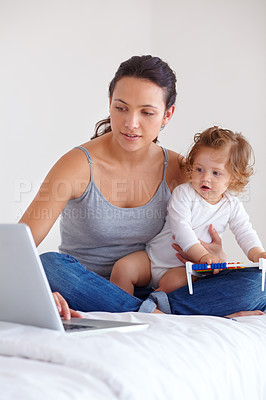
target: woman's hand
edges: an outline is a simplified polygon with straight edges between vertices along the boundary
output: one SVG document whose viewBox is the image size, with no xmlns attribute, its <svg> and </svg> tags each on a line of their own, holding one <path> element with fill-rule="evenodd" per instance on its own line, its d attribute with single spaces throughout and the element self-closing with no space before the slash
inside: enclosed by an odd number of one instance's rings
<svg viewBox="0 0 266 400">
<path fill-rule="evenodd" d="M 176 257 L 177 255 L 177 257 L 181 262 L 185 264 L 187 261 L 191 261 L 190 260 L 188 256 L 177 243 L 173 243 L 172 246 L 177 252 Z M 173 240 L 175 240 L 175 236 L 174 235 L 172 236 Z"/>
<path fill-rule="evenodd" d="M 212 241 L 211 243 L 207 243 L 199 239 L 199 240 L 201 244 L 209 253 L 214 255 L 218 257 L 221 262 L 226 262 L 226 255 L 223 251 L 222 246 L 222 242 L 220 237 L 217 232 L 214 228 L 212 224 L 209 227 L 209 233 L 211 237 Z M 185 263 L 190 260 L 188 256 L 185 252 L 183 252 L 179 245 L 173 242 L 172 247 L 178 252 L 177 257 L 177 258 L 184 263 Z M 174 235 L 172 239 L 175 239 Z"/>
<path fill-rule="evenodd" d="M 226 255 L 223 251 L 222 246 L 222 241 L 220 237 L 215 229 L 212 224 L 209 227 L 209 233 L 211 237 L 212 241 L 211 243 L 207 243 L 199 239 L 200 242 L 205 249 L 210 253 L 218 257 L 221 261 L 222 262 L 226 262 Z"/>
<path fill-rule="evenodd" d="M 64 317 L 65 320 L 69 320 L 71 317 L 75 317 L 80 318 L 82 317 L 78 312 L 73 310 L 69 308 L 68 304 L 61 294 L 58 292 L 54 292 L 53 295 L 59 314 Z"/>
</svg>

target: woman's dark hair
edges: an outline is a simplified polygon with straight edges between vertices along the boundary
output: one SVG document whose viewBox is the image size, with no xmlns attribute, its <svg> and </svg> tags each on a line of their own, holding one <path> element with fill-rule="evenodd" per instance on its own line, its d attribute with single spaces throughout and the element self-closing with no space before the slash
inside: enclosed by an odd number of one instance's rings
<svg viewBox="0 0 266 400">
<path fill-rule="evenodd" d="M 134 56 L 127 60 L 121 63 L 114 77 L 109 85 L 109 98 L 112 98 L 115 86 L 120 79 L 124 77 L 133 77 L 151 81 L 159 86 L 164 90 L 166 109 L 167 110 L 175 103 L 176 97 L 176 78 L 175 74 L 166 62 L 162 61 L 159 57 L 154 57 L 150 55 L 146 55 L 142 56 Z M 110 115 L 109 117 L 96 123 L 95 128 L 95 135 L 90 139 L 93 139 L 111 131 Z M 157 143 L 157 138 L 153 140 Z"/>
</svg>

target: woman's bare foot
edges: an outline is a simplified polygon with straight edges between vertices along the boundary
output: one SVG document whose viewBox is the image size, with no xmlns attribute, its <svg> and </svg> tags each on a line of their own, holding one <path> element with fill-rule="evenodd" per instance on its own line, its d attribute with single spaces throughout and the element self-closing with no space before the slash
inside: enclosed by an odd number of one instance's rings
<svg viewBox="0 0 266 400">
<path fill-rule="evenodd" d="M 241 311 L 225 316 L 229 318 L 239 317 L 255 315 L 263 315 L 264 313 L 262 311 L 258 310 L 255 310 L 251 311 Z"/>
<path fill-rule="evenodd" d="M 159 310 L 160 309 L 155 308 L 155 310 L 151 313 L 156 313 L 165 314 Z"/>
</svg>

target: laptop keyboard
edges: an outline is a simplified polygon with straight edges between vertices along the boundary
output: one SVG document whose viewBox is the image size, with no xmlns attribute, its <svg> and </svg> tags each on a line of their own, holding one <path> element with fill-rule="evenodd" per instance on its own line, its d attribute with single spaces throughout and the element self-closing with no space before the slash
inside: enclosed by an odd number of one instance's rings
<svg viewBox="0 0 266 400">
<path fill-rule="evenodd" d="M 63 324 L 65 331 L 67 331 L 83 329 L 89 330 L 90 329 L 95 329 L 95 326 L 93 325 L 85 325 L 69 324 Z"/>
</svg>

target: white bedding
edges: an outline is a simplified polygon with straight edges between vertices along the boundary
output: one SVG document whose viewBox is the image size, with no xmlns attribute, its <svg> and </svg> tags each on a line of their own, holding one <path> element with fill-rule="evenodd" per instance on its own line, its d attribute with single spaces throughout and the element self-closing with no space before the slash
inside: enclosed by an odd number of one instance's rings
<svg viewBox="0 0 266 400">
<path fill-rule="evenodd" d="M 0 399 L 25 400 L 73 399 L 110 400 L 117 399 L 138 400 L 207 400 L 266 400 L 266 316 L 241 317 L 234 321 L 216 317 L 198 316 L 182 316 L 134 313 L 117 314 L 101 313 L 82 314 L 88 318 L 99 318 L 138 322 L 145 321 L 150 323 L 150 327 L 143 331 L 127 333 L 111 332 L 93 336 L 85 334 L 66 334 L 32 327 L 0 322 Z"/>
</svg>

